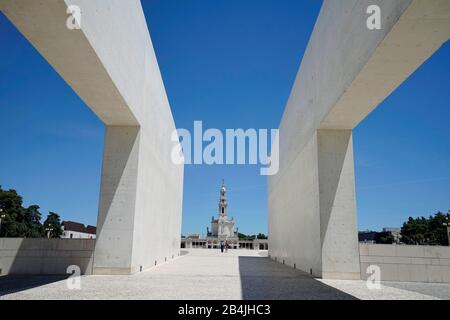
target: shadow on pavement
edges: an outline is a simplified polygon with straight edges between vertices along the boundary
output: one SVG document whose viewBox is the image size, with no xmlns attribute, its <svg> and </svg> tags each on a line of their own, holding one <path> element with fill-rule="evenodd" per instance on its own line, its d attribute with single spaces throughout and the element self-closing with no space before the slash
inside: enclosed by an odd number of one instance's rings
<svg viewBox="0 0 450 320">
<path fill-rule="evenodd" d="M 44 276 L 36 275 L 37 276 L 19 275 L 8 275 L 0 277 L 0 297 L 4 295 L 15 293 L 26 290 L 42 286 L 67 279 L 71 275 L 57 276 L 58 275 L 52 276 L 48 275 Z"/>
<path fill-rule="evenodd" d="M 382 284 L 383 286 L 414 292 L 436 298 L 444 300 L 450 300 L 450 284 L 446 283 L 435 283 L 413 282 L 396 282 L 386 281 L 388 282 L 383 281 Z"/>
<path fill-rule="evenodd" d="M 325 284 L 317 280 L 303 272 L 275 262 L 268 258 L 258 257 L 239 257 L 239 270 L 241 278 L 242 295 L 244 300 L 356 300 L 356 298 L 346 293 Z"/>
</svg>

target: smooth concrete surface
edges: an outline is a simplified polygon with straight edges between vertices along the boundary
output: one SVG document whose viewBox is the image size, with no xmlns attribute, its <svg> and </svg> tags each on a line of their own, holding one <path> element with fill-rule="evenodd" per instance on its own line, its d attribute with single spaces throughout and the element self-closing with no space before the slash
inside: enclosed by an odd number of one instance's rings
<svg viewBox="0 0 450 320">
<path fill-rule="evenodd" d="M 338 290 L 345 292 L 360 300 L 442 300 L 450 300 L 450 285 L 446 284 L 432 284 L 426 288 L 424 287 L 430 284 L 419 284 L 419 289 L 411 283 L 387 282 L 382 282 L 379 289 L 368 289 L 366 282 L 361 280 L 348 280 L 326 279 L 320 279 L 319 281 Z"/>
<path fill-rule="evenodd" d="M 320 220 L 320 226 L 322 251 L 321 260 L 323 278 L 336 279 L 360 279 L 360 273 L 358 240 L 353 231 L 357 229 L 356 212 L 353 149 L 352 130 L 319 130 L 317 135 L 318 139 L 318 165 Z"/>
<path fill-rule="evenodd" d="M 35 239 L 13 238 L 0 238 L 0 276 L 11 275 L 66 275 L 68 266 L 79 266 L 81 274 L 88 275 L 92 273 L 95 240 L 91 239 Z"/>
<path fill-rule="evenodd" d="M 269 242 L 269 254 L 271 258 L 286 264 L 317 276 L 321 276 L 322 267 L 321 262 L 321 254 L 319 200 L 318 192 L 319 188 L 318 171 L 317 134 L 314 134 L 302 152 L 295 160 L 288 175 L 284 176 L 283 183 L 278 184 L 276 188 L 270 187 L 268 208 L 269 212 L 268 218 Z M 302 170 L 302 168 L 309 168 L 309 170 Z"/>
<path fill-rule="evenodd" d="M 408 283 L 404 284 L 393 283 L 383 284 L 381 290 L 369 290 L 363 280 L 317 280 L 300 271 L 275 262 L 267 257 L 267 251 L 243 250 L 234 250 L 221 254 L 219 250 L 191 249 L 182 251 L 182 256 L 169 263 L 162 264 L 148 271 L 132 275 L 104 276 L 81 276 L 81 290 L 69 290 L 66 284 L 67 280 L 60 277 L 22 277 L 12 276 L 0 277 L 0 299 L 169 299 L 219 300 L 242 299 L 289 299 L 293 300 L 330 299 L 346 300 L 355 299 L 450 299 L 450 285 L 430 284 L 426 288 L 412 287 Z"/>
<path fill-rule="evenodd" d="M 183 175 L 183 165 L 177 166 L 171 162 L 172 138 L 175 127 L 169 104 L 142 8 L 139 0 L 52 0 L 0 0 L 0 9 L 86 104 L 106 124 L 105 145 L 98 217 L 98 235 L 95 254 L 94 273 L 111 274 L 133 273 L 178 256 L 180 248 Z M 81 29 L 69 30 L 66 25 L 69 16 L 67 12 L 68 5 L 77 5 L 81 10 Z"/>
<path fill-rule="evenodd" d="M 101 231 L 96 244 L 95 261 L 95 273 L 106 274 L 127 274 L 132 273 L 132 251 L 129 244 L 133 243 L 134 224 L 136 208 L 136 199 L 140 144 L 140 127 L 108 126 L 106 130 L 106 134 L 101 181 L 100 205 L 97 226 Z M 120 193 L 120 198 L 115 195 Z M 114 252 L 109 248 L 114 247 Z"/>
<path fill-rule="evenodd" d="M 383 281 L 418 282 L 435 283 L 450 283 L 450 247 L 432 246 L 417 246 L 395 245 L 360 244 L 361 279 L 367 279 L 369 275 L 366 271 L 369 266 L 374 265 L 380 267 L 381 279 Z"/>
<path fill-rule="evenodd" d="M 280 125 L 279 137 L 280 169 L 277 175 L 270 176 L 268 181 L 269 235 L 269 254 L 274 260 L 286 262 L 318 277 L 348 279 L 354 279 L 358 268 L 355 264 L 358 247 L 355 243 L 357 237 L 354 187 L 350 141 L 344 158 L 343 149 L 329 145 L 327 151 L 318 143 L 320 132 L 334 131 L 337 139 L 346 135 L 353 129 L 393 91 L 450 38 L 450 2 L 446 0 L 349 0 L 343 1 L 325 0 L 304 56 Z M 367 15 L 366 10 L 369 5 L 379 5 L 382 15 L 382 30 L 369 30 L 366 26 Z"/>
</svg>

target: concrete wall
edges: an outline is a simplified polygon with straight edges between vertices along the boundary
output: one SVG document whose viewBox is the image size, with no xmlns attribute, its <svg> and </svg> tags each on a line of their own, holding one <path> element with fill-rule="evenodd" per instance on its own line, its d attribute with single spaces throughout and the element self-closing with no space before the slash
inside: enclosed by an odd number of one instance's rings
<svg viewBox="0 0 450 320">
<path fill-rule="evenodd" d="M 428 282 L 433 283 L 450 283 L 450 247 L 422 246 L 387 245 L 365 244 L 360 244 L 361 274 L 361 279 L 367 279 L 369 275 L 366 273 L 369 265 L 376 265 L 380 267 L 381 271 L 381 281 L 388 281 Z"/>
<path fill-rule="evenodd" d="M 105 143 L 98 220 L 98 229 L 94 273 L 109 274 L 127 274 L 148 268 L 179 254 L 183 181 L 183 166 L 174 165 L 171 160 L 172 143 L 171 138 L 175 125 L 142 8 L 139 0 L 52 0 L 0 0 L 0 9 L 8 18 L 53 67 L 86 104 L 106 125 Z M 68 5 L 77 5 L 81 10 L 81 29 L 69 30 L 66 26 Z"/>
<path fill-rule="evenodd" d="M 95 240 L 89 239 L 34 239 L 12 238 L 0 238 L 0 263 L 1 275 L 19 275 L 23 274 L 32 275 L 40 275 L 47 274 L 62 275 L 67 274 L 67 267 L 73 265 L 79 266 L 82 274 L 92 274 L 94 249 Z"/>
<path fill-rule="evenodd" d="M 286 264 L 309 273 L 311 270 L 314 275 L 321 276 L 321 253 L 320 231 L 319 196 L 317 138 L 315 133 L 304 148 L 302 153 L 296 158 L 289 170 L 289 174 L 284 175 L 283 179 L 275 188 L 272 184 L 269 188 L 269 254 L 271 258 L 281 262 L 284 260 Z M 302 168 L 309 168 L 303 171 Z"/>
<path fill-rule="evenodd" d="M 289 264 L 319 277 L 352 279 L 359 276 L 358 252 L 351 131 L 355 127 L 444 43 L 450 38 L 450 0 L 347 0 L 343 1 L 325 0 L 304 56 L 280 125 L 279 139 L 280 169 L 277 175 L 269 177 L 269 246 L 270 256 L 279 261 L 284 260 Z M 381 30 L 370 30 L 365 26 L 369 15 L 365 12 L 369 5 L 378 5 L 381 9 Z"/>
</svg>

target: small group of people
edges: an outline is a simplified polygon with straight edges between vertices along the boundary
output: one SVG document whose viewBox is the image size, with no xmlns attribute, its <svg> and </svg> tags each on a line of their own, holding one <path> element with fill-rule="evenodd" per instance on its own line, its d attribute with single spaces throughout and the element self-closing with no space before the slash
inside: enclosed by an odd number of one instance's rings
<svg viewBox="0 0 450 320">
<path fill-rule="evenodd" d="M 225 249 L 225 252 L 228 252 L 229 246 L 229 244 L 227 240 L 225 241 L 221 240 L 223 241 L 220 241 L 221 254 L 222 253 L 223 253 Z"/>
</svg>

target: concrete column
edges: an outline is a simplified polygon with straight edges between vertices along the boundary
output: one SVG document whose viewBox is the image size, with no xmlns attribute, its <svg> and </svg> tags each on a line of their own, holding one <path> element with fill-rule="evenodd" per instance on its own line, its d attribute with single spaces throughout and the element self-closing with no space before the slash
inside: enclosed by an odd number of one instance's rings
<svg viewBox="0 0 450 320">
<path fill-rule="evenodd" d="M 138 171 L 138 164 L 140 145 L 140 131 L 139 127 L 108 126 L 106 132 L 99 205 L 98 220 L 98 231 L 94 260 L 94 274 L 128 274 L 133 272 L 132 262 L 134 222 L 136 211 L 136 195 Z"/>
<path fill-rule="evenodd" d="M 350 279 L 360 279 L 359 249 L 358 244 L 356 210 L 354 168 L 352 130 L 318 130 L 318 166 L 319 188 L 320 226 L 322 278 Z"/>
</svg>

